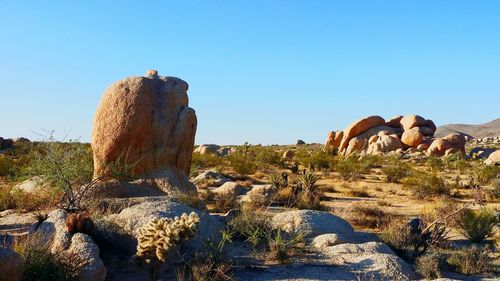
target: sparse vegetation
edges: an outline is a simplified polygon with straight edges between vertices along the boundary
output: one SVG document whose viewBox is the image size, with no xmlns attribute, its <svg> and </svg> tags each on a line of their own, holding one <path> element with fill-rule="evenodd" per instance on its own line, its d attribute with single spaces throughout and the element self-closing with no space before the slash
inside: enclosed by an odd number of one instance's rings
<svg viewBox="0 0 500 281">
<path fill-rule="evenodd" d="M 447 259 L 447 262 L 453 270 L 459 273 L 467 275 L 478 274 L 486 274 L 492 272 L 491 263 L 491 257 L 490 259 L 491 251 L 486 247 L 473 246 L 470 248 L 464 248 L 455 250 L 451 253 Z"/>
<path fill-rule="evenodd" d="M 432 196 L 441 195 L 449 195 L 449 188 L 443 178 L 436 173 L 415 172 L 409 177 L 403 180 L 403 186 L 409 189 L 416 198 L 421 199 L 427 198 Z"/>
<path fill-rule="evenodd" d="M 421 256 L 416 259 L 416 271 L 423 277 L 427 279 L 432 280 L 442 278 L 443 274 L 442 273 L 443 263 L 444 263 L 442 255 L 437 251 L 431 251 L 426 254 Z"/>
<path fill-rule="evenodd" d="M 467 237 L 471 242 L 476 243 L 480 243 L 488 237 L 492 235 L 493 229 L 499 222 L 498 219 L 493 210 L 485 207 L 483 207 L 478 210 L 474 210 L 468 209 L 463 210 L 461 215 L 458 220 L 458 224 L 461 231 L 463 235 Z"/>
</svg>

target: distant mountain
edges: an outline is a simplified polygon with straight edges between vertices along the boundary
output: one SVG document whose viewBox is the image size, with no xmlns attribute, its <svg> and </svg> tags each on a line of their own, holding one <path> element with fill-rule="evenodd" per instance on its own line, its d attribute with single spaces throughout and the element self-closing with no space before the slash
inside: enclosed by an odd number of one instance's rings
<svg viewBox="0 0 500 281">
<path fill-rule="evenodd" d="M 481 138 L 493 136 L 500 136 L 500 117 L 488 123 L 478 125 L 460 124 L 451 124 L 438 127 L 435 133 L 435 137 L 442 137 L 452 133 L 460 133 L 471 136 L 474 138 Z"/>
</svg>

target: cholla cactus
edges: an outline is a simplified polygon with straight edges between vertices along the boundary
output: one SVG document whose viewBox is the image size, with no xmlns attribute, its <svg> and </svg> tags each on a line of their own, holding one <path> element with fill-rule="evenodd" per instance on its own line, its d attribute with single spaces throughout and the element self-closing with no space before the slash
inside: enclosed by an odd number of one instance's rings
<svg viewBox="0 0 500 281">
<path fill-rule="evenodd" d="M 138 243 L 136 256 L 142 258 L 149 264 L 160 264 L 166 261 L 166 258 L 168 250 L 175 246 L 180 242 L 193 237 L 196 231 L 196 227 L 200 220 L 199 216 L 194 211 L 190 214 L 183 213 L 180 218 L 176 217 L 173 219 L 168 218 L 154 219 L 145 226 L 138 230 Z"/>
</svg>

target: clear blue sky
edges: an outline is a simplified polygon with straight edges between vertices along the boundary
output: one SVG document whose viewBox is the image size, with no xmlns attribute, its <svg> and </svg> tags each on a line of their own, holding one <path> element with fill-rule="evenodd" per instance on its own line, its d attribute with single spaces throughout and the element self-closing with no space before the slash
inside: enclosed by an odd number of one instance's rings
<svg viewBox="0 0 500 281">
<path fill-rule="evenodd" d="M 55 128 L 58 132 L 71 131 L 70 137 L 90 141 L 93 114 L 104 90 L 110 83 L 127 76 L 143 75 L 147 69 L 158 69 L 160 74 L 180 77 L 190 84 L 190 104 L 197 112 L 198 120 L 197 143 L 239 144 L 248 141 L 255 144 L 292 143 L 300 138 L 308 142 L 323 142 L 329 130 L 342 129 L 354 120 L 364 116 L 377 114 L 387 118 L 399 114 L 417 113 L 433 120 L 439 125 L 449 123 L 483 123 L 500 117 L 500 1 L 353 1 L 291 1 L 265 0 L 257 1 L 38 1 L 0 0 L 0 79 L 1 85 L 0 136 L 9 137 L 24 136 L 36 138 L 32 131 Z"/>
</svg>

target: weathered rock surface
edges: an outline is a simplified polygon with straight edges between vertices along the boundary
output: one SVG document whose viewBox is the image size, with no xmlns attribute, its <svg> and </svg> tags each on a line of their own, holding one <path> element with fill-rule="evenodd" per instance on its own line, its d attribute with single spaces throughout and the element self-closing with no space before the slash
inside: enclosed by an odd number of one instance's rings
<svg viewBox="0 0 500 281">
<path fill-rule="evenodd" d="M 37 226 L 32 227 L 31 232 L 43 233 L 48 241 L 52 241 L 51 252 L 55 254 L 59 257 L 63 258 L 62 262 L 69 263 L 71 267 L 77 269 L 78 273 L 78 279 L 84 281 L 102 281 L 106 280 L 106 269 L 99 255 L 99 248 L 88 235 L 78 233 L 73 235 L 67 231 L 66 220 L 68 213 L 62 209 L 58 209 L 50 212 L 47 219 Z"/>
<path fill-rule="evenodd" d="M 491 153 L 487 159 L 484 163 L 488 165 L 500 165 L 500 150 L 496 150 L 495 152 Z"/>
<path fill-rule="evenodd" d="M 419 127 L 413 127 L 413 128 L 405 130 L 402 135 L 401 140 L 401 142 L 407 146 L 408 147 L 413 147 L 415 148 L 422 143 L 424 137 Z"/>
<path fill-rule="evenodd" d="M 79 233 L 72 235 L 70 247 L 65 251 L 63 253 L 68 259 L 70 261 L 76 265 L 78 269 L 78 276 L 80 281 L 102 281 L 106 280 L 107 271 L 99 255 L 99 248 L 88 235 Z"/>
<path fill-rule="evenodd" d="M 376 279 L 380 278 L 384 279 L 389 277 L 389 280 L 412 280 L 418 278 L 412 269 L 412 267 L 396 255 L 386 244 L 379 242 L 368 242 L 361 244 L 342 244 L 324 248 L 321 252 L 330 258 L 331 262 L 336 265 L 346 267 L 352 272 L 363 272 L 363 274 L 374 274 Z"/>
<path fill-rule="evenodd" d="M 179 203 L 165 199 L 161 200 L 147 201 L 143 203 L 126 208 L 117 214 L 108 215 L 104 220 L 118 226 L 131 236 L 131 239 L 122 245 L 125 251 L 132 253 L 135 251 L 137 243 L 135 237 L 139 229 L 155 218 L 172 218 L 180 216 L 184 213 L 196 212 L 200 217 L 200 221 L 196 235 L 193 239 L 189 240 L 185 245 L 187 250 L 195 250 L 200 249 L 207 240 L 217 241 L 223 226 L 221 222 L 211 215 L 200 210 L 195 209 Z M 115 242 L 110 240 L 109 243 Z"/>
<path fill-rule="evenodd" d="M 403 145 L 397 135 L 392 134 L 394 135 L 388 135 L 376 136 L 376 141 L 370 144 L 367 150 L 367 154 L 378 155 L 376 154 L 384 153 L 397 150 L 398 149 L 403 148 Z"/>
<path fill-rule="evenodd" d="M 0 247 L 0 280 L 5 281 L 21 281 L 23 276 L 24 268 L 24 262 L 21 256 L 14 251 L 10 248 Z"/>
<path fill-rule="evenodd" d="M 396 128 L 400 128 L 401 126 L 401 119 L 404 117 L 400 115 L 401 116 L 396 116 L 389 119 L 385 124 L 385 126 Z"/>
<path fill-rule="evenodd" d="M 218 150 L 222 148 L 218 145 L 214 144 L 203 144 L 199 146 L 194 150 L 194 153 L 198 153 L 204 155 L 204 154 L 208 154 L 219 155 Z"/>
<path fill-rule="evenodd" d="M 336 234 L 331 233 L 327 234 L 323 234 L 318 236 L 314 238 L 311 244 L 317 249 L 323 249 L 327 247 L 346 243 L 351 243 L 355 242 L 351 239 L 348 239 L 344 237 L 340 234 Z"/>
<path fill-rule="evenodd" d="M 354 137 L 366 131 L 371 128 L 384 125 L 386 121 L 382 117 L 378 116 L 368 116 L 370 117 L 363 118 L 354 122 L 344 131 L 343 137 L 338 151 L 342 151 L 346 149 L 348 145 L 350 140 Z"/>
<path fill-rule="evenodd" d="M 325 147 L 335 149 L 339 148 L 340 145 L 343 137 L 343 131 L 333 131 L 331 132 L 330 132 L 327 138 L 327 140 L 325 144 Z"/>
<path fill-rule="evenodd" d="M 449 149 L 454 149 L 460 153 L 465 154 L 465 147 L 466 141 L 464 136 L 459 134 L 451 134 L 441 138 L 436 138 L 432 143 L 427 150 L 427 155 L 434 156 L 444 156 Z"/>
<path fill-rule="evenodd" d="M 227 182 L 228 182 L 232 181 L 221 174 L 215 171 L 210 170 L 202 173 L 195 177 L 192 181 L 195 184 L 199 184 L 205 181 L 210 181 L 212 186 L 217 187 L 221 186 L 222 185 Z"/>
<path fill-rule="evenodd" d="M 92 141 L 92 147 L 94 155 L 94 177 L 97 178 L 108 174 L 109 167 L 118 164 L 132 166 L 131 175 L 136 177 L 159 179 L 156 183 L 160 189 L 169 189 L 173 188 L 183 191 L 196 191 L 194 186 L 186 179 L 190 168 L 197 122 L 194 110 L 188 107 L 187 83 L 178 78 L 150 75 L 146 77 L 129 77 L 112 84 L 105 92 L 95 114 Z"/>
<path fill-rule="evenodd" d="M 286 150 L 283 154 L 282 159 L 289 161 L 294 159 L 293 158 L 295 157 L 295 151 L 291 150 Z"/>
<path fill-rule="evenodd" d="M 422 117 L 418 115 L 406 115 L 408 116 L 404 116 L 400 121 L 400 123 L 402 127 L 405 131 L 415 127 L 419 127 L 427 125 L 426 124 L 426 120 Z"/>
<path fill-rule="evenodd" d="M 38 194 L 45 193 L 45 194 L 50 192 L 48 184 L 45 183 L 42 177 L 38 176 L 34 176 L 34 177 L 28 179 L 16 185 L 12 188 L 11 193 L 14 193 L 19 191 L 28 194 L 34 195 Z"/>
<path fill-rule="evenodd" d="M 274 216 L 272 220 L 273 226 L 287 232 L 300 232 L 304 234 L 306 238 L 312 238 L 324 234 L 336 234 L 341 235 L 347 239 L 355 239 L 355 234 L 351 225 L 343 219 L 327 212 L 308 210 L 298 210 L 296 211 L 288 211 L 280 213 Z"/>
<path fill-rule="evenodd" d="M 277 189 L 271 185 L 267 184 L 263 185 L 253 185 L 252 189 L 242 196 L 240 200 L 241 203 L 252 203 L 259 202 L 265 204 L 271 201 L 272 199 L 275 195 L 277 191 Z"/>
<path fill-rule="evenodd" d="M 220 195 L 229 194 L 235 197 L 242 195 L 246 193 L 247 189 L 235 182 L 226 182 L 221 186 L 212 190 L 212 192 L 218 195 Z"/>
</svg>

